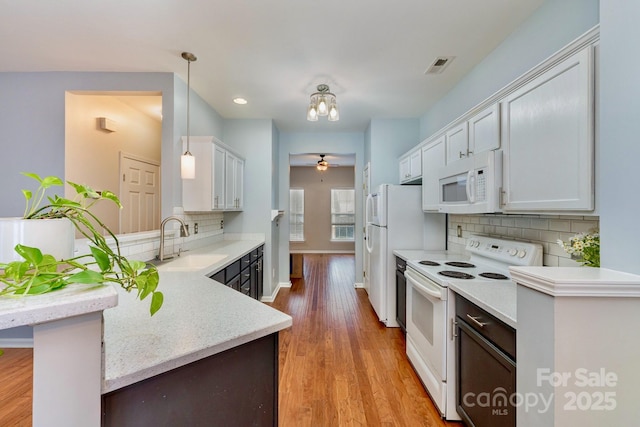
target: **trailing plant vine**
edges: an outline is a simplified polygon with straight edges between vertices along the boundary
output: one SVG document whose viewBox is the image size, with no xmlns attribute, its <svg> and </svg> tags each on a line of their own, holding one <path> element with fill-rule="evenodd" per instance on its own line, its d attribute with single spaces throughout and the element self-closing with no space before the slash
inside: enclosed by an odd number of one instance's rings
<svg viewBox="0 0 640 427">
<path fill-rule="evenodd" d="M 114 193 L 107 191 L 98 192 L 87 186 L 67 181 L 75 190 L 77 194 L 73 201 L 56 195 L 47 198 L 48 204 L 41 206 L 46 190 L 51 187 L 65 185 L 61 179 L 51 176 L 43 178 L 33 173 L 22 174 L 38 181 L 39 186 L 35 193 L 28 190 L 22 190 L 26 202 L 24 218 L 32 220 L 43 220 L 55 218 L 65 218 L 72 222 L 76 229 L 89 240 L 90 253 L 67 259 L 56 260 L 51 254 L 43 254 L 40 249 L 18 244 L 14 250 L 25 260 L 6 263 L 0 262 L 0 283 L 5 286 L 0 291 L 0 295 L 35 295 L 50 292 L 74 283 L 85 284 L 117 284 L 128 292 L 135 292 L 141 301 L 151 295 L 150 314 L 155 314 L 163 305 L 163 294 L 157 290 L 159 275 L 156 267 L 141 261 L 129 260 L 121 254 L 118 240 L 114 233 L 90 210 L 98 201 L 107 200 L 122 208 L 120 201 Z M 109 245 L 105 236 L 98 230 L 102 230 L 114 240 L 114 249 Z"/>
</svg>

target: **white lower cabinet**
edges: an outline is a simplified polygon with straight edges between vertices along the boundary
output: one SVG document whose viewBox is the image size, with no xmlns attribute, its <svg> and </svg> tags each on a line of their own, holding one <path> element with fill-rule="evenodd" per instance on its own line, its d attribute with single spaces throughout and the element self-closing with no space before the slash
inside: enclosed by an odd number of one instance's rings
<svg viewBox="0 0 640 427">
<path fill-rule="evenodd" d="M 504 150 L 503 196 L 502 207 L 504 211 L 588 211 L 594 209 L 594 68 L 592 47 L 588 46 L 549 69 L 503 99 L 501 103 L 502 113 L 502 139 Z"/>
<path fill-rule="evenodd" d="M 422 205 L 423 211 L 427 212 L 431 211 L 438 212 L 439 196 L 439 171 L 445 164 L 445 136 L 443 135 L 422 148 Z"/>
<path fill-rule="evenodd" d="M 215 138 L 207 137 L 191 136 L 189 150 L 195 158 L 196 165 L 195 178 L 182 180 L 182 191 L 183 209 L 187 212 L 202 212 L 216 210 L 222 211 L 229 210 L 242 210 L 244 160 Z M 183 136 L 183 151 L 186 150 L 186 138 Z"/>
</svg>

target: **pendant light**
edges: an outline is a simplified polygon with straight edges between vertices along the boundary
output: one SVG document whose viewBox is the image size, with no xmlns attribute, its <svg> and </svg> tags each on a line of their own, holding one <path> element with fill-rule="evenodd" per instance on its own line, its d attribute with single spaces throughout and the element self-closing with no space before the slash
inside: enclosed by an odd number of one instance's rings
<svg viewBox="0 0 640 427">
<path fill-rule="evenodd" d="M 195 179 L 195 158 L 189 150 L 190 148 L 190 66 L 191 62 L 196 61 L 197 57 L 193 54 L 189 52 L 183 52 L 182 56 L 188 63 L 187 90 L 187 145 L 185 153 L 181 157 L 181 179 Z"/>
</svg>

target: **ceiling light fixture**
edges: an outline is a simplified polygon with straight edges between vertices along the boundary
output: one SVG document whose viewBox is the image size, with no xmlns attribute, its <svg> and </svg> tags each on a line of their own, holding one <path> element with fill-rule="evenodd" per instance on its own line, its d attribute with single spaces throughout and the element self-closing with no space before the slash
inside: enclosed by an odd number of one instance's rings
<svg viewBox="0 0 640 427">
<path fill-rule="evenodd" d="M 181 56 L 188 62 L 187 91 L 187 145 L 185 153 L 181 157 L 181 179 L 195 179 L 195 158 L 190 151 L 190 66 L 191 62 L 196 61 L 197 57 L 193 54 L 189 52 L 182 52 Z"/>
<path fill-rule="evenodd" d="M 317 166 L 316 167 L 318 171 L 326 171 L 329 165 L 327 161 L 324 159 L 325 155 L 323 154 L 320 155 L 321 158 L 322 159 L 317 162 Z"/>
<path fill-rule="evenodd" d="M 321 84 L 317 86 L 317 91 L 310 96 L 310 104 L 307 113 L 307 120 L 312 121 L 317 121 L 319 116 L 328 116 L 329 121 L 339 121 L 339 113 L 336 100 L 336 96 L 330 92 L 329 86 L 325 84 Z"/>
<path fill-rule="evenodd" d="M 243 98 L 239 97 L 237 97 L 233 99 L 233 102 L 239 105 L 245 105 L 247 104 L 247 100 Z"/>
</svg>

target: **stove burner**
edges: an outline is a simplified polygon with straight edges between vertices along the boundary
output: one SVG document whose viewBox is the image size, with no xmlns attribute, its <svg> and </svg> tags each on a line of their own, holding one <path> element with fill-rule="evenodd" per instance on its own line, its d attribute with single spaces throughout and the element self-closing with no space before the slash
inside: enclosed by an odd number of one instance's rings
<svg viewBox="0 0 640 427">
<path fill-rule="evenodd" d="M 475 277 L 474 276 L 463 272 L 457 271 L 453 271 L 446 270 L 438 272 L 438 274 L 448 277 L 459 279 L 472 279 Z"/>
<path fill-rule="evenodd" d="M 450 261 L 444 263 L 453 267 L 468 268 L 472 268 L 476 266 L 468 262 L 458 261 Z"/>
<path fill-rule="evenodd" d="M 509 278 L 508 277 L 502 274 L 496 273 L 489 272 L 485 273 L 480 273 L 479 276 L 492 279 L 501 280 L 506 280 Z"/>
<path fill-rule="evenodd" d="M 424 261 L 419 261 L 420 264 L 428 266 L 439 266 L 440 264 L 434 261 L 426 260 L 422 260 Z"/>
</svg>

